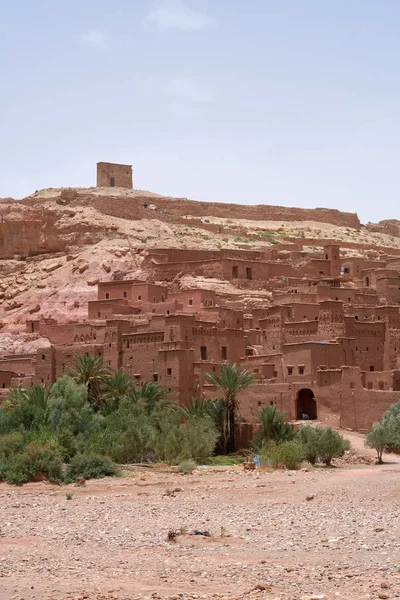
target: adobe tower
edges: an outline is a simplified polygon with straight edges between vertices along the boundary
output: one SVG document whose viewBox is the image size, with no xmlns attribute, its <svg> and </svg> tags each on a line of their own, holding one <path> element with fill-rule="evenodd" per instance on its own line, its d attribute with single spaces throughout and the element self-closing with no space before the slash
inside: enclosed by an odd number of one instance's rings
<svg viewBox="0 0 400 600">
<path fill-rule="evenodd" d="M 133 189 L 133 182 L 132 165 L 116 164 L 105 162 L 99 162 L 97 165 L 97 187 L 120 187 L 129 189 Z"/>
</svg>

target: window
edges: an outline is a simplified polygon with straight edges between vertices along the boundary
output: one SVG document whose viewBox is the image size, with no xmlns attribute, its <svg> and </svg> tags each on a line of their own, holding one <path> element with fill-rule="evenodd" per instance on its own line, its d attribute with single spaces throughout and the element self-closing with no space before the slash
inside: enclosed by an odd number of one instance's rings
<svg viewBox="0 0 400 600">
<path fill-rule="evenodd" d="M 221 356 L 222 360 L 227 360 L 227 349 L 228 351 L 227 347 L 222 347 L 221 350 Z"/>
<path fill-rule="evenodd" d="M 273 376 L 275 379 L 278 375 L 278 373 L 275 369 L 273 372 Z"/>
<path fill-rule="evenodd" d="M 167 368 L 167 375 L 170 376 L 172 375 L 172 368 Z"/>
<path fill-rule="evenodd" d="M 141 299 L 142 301 L 142 296 L 140 295 L 139 294 L 137 298 L 139 302 Z"/>
<path fill-rule="evenodd" d="M 102 317 L 101 316 L 101 312 L 96 313 L 98 314 L 98 318 Z"/>
<path fill-rule="evenodd" d="M 42 354 L 42 360 L 45 360 L 45 354 Z"/>
<path fill-rule="evenodd" d="M 207 360 L 207 347 L 205 346 L 201 346 L 200 348 L 201 360 Z"/>
<path fill-rule="evenodd" d="M 353 318 L 357 321 L 358 321 L 358 317 L 357 315 Z"/>
<path fill-rule="evenodd" d="M 154 382 L 158 382 L 158 375 L 159 374 L 155 373 L 153 375 L 153 380 Z"/>
<path fill-rule="evenodd" d="M 287 369 L 287 373 L 288 375 L 292 375 L 293 373 L 293 368 L 292 366 L 288 366 Z"/>
<path fill-rule="evenodd" d="M 299 366 L 298 369 L 299 374 L 302 375 L 304 374 L 304 370 L 305 370 L 304 366 Z"/>
<path fill-rule="evenodd" d="M 108 293 L 106 293 L 105 296 L 106 299 L 109 299 L 110 298 L 110 294 Z"/>
<path fill-rule="evenodd" d="M 188 305 L 191 306 L 193 305 L 193 299 L 189 299 L 188 301 Z"/>
<path fill-rule="evenodd" d="M 110 180 L 110 185 L 111 187 L 115 187 L 115 179 L 113 176 Z"/>
<path fill-rule="evenodd" d="M 373 372 L 374 371 L 374 367 L 372 364 L 370 367 L 370 372 Z"/>
<path fill-rule="evenodd" d="M 252 278 L 252 268 L 248 267 L 246 269 L 246 279 L 251 280 Z"/>
<path fill-rule="evenodd" d="M 133 377 L 135 379 L 138 381 L 140 381 L 141 377 L 141 375 L 139 374 L 134 374 Z"/>
<path fill-rule="evenodd" d="M 319 271 L 319 275 L 324 275 L 324 271 Z"/>
<path fill-rule="evenodd" d="M 124 291 L 123 293 L 123 297 L 126 298 L 127 298 L 127 291 Z"/>
<path fill-rule="evenodd" d="M 232 269 L 232 278 L 238 278 L 238 266 L 233 266 Z"/>
</svg>

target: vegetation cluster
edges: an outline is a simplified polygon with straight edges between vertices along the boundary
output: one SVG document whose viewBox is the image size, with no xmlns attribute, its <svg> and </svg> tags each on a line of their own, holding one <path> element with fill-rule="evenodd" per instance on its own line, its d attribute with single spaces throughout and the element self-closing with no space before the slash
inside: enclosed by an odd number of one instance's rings
<svg viewBox="0 0 400 600">
<path fill-rule="evenodd" d="M 77 356 L 71 371 L 49 386 L 33 385 L 25 390 L 21 387 L 11 389 L 0 409 L 0 480 L 16 484 L 43 479 L 63 483 L 73 482 L 78 478 L 85 479 L 118 475 L 119 471 L 116 465 L 160 461 L 179 466 L 178 472 L 191 473 L 197 464 L 235 464 L 245 460 L 244 456 L 237 455 L 235 433 L 240 425 L 238 394 L 254 383 L 254 375 L 241 366 L 227 364 L 222 366 L 218 375 L 214 373 L 207 375 L 208 380 L 219 390 L 221 397 L 215 400 L 192 398 L 187 406 L 179 406 L 168 398 L 168 392 L 153 381 L 140 384 L 123 373 L 111 371 L 101 357 Z M 320 461 L 330 466 L 332 458 L 342 455 L 348 446 L 339 434 L 330 428 L 305 426 L 298 432 L 274 406 L 265 406 L 257 415 L 260 425 L 253 441 L 253 453 L 260 456 L 261 462 L 271 468 L 298 468 L 304 459 L 312 463 Z"/>
</svg>

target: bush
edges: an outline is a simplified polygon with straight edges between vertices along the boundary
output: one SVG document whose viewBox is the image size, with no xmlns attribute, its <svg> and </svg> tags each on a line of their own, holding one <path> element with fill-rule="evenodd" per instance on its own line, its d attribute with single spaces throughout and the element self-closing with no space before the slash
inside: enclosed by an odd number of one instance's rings
<svg viewBox="0 0 400 600">
<path fill-rule="evenodd" d="M 4 435 L 0 436 L 0 459 L 7 460 L 15 454 L 21 452 L 24 445 L 24 439 L 23 434 L 17 431 Z"/>
<path fill-rule="evenodd" d="M 195 462 L 191 460 L 187 460 L 182 462 L 177 466 L 177 472 L 180 473 L 187 474 L 191 474 L 196 467 L 197 466 Z"/>
<path fill-rule="evenodd" d="M 77 477 L 82 477 L 85 479 L 96 479 L 108 476 L 118 476 L 119 474 L 117 467 L 113 461 L 107 457 L 92 453 L 88 453 L 86 454 L 76 454 L 71 460 L 67 468 L 65 479 L 66 483 L 70 483 L 75 481 Z"/>
<path fill-rule="evenodd" d="M 159 420 L 157 424 L 157 434 L 154 443 L 154 448 L 155 454 L 158 459 L 171 465 L 179 463 L 182 460 L 189 459 L 190 455 L 180 422 L 179 413 L 172 411 L 164 413 L 164 418 Z"/>
<path fill-rule="evenodd" d="M 299 468 L 303 460 L 304 452 L 302 445 L 296 441 L 289 441 L 278 443 L 271 441 L 263 445 L 261 452 L 261 462 L 263 466 L 267 466 L 273 468 L 285 468 L 290 470 L 294 470 Z"/>
<path fill-rule="evenodd" d="M 281 468 L 285 468 L 289 470 L 297 470 L 301 466 L 304 456 L 304 450 L 302 444 L 296 441 L 287 441 L 278 445 L 277 450 L 278 459 L 278 463 Z"/>
<path fill-rule="evenodd" d="M 29 481 L 30 479 L 24 455 L 22 453 L 12 456 L 9 461 L 0 465 L 0 479 L 12 485 L 21 485 Z"/>
<path fill-rule="evenodd" d="M 349 448 L 349 442 L 343 439 L 341 435 L 330 427 L 317 427 L 315 428 L 317 440 L 318 457 L 329 467 L 333 458 L 340 457 L 344 455 L 345 450 Z"/>
<path fill-rule="evenodd" d="M 20 485 L 23 483 L 33 480 L 37 477 L 43 477 L 53 482 L 60 482 L 62 479 L 62 458 L 57 446 L 50 444 L 40 445 L 32 443 L 25 447 L 24 451 L 14 455 L 3 463 L 1 469 L 1 478 L 11 484 Z"/>
<path fill-rule="evenodd" d="M 218 431 L 209 417 L 203 417 L 191 416 L 183 427 L 183 435 L 186 446 L 191 458 L 198 462 L 202 462 L 213 453 L 218 437 Z"/>
<path fill-rule="evenodd" d="M 269 441 L 263 443 L 260 454 L 261 460 L 261 465 L 265 467 L 278 468 L 279 464 L 278 453 L 278 444 L 274 441 Z"/>
<path fill-rule="evenodd" d="M 387 423 L 381 422 L 375 423 L 372 427 L 368 432 L 366 437 L 365 444 L 368 447 L 375 449 L 377 452 L 378 465 L 383 463 L 382 457 L 385 447 L 389 445 L 393 440 L 393 433 L 392 429 L 390 425 L 390 421 L 385 422 Z"/>
<path fill-rule="evenodd" d="M 152 455 L 154 451 L 155 428 L 151 421 L 151 419 L 144 408 L 136 404 L 133 404 L 128 401 L 122 401 L 118 409 L 105 417 L 101 430 L 94 432 L 87 442 L 86 446 L 96 453 L 107 455 L 113 460 L 119 463 L 130 463 L 140 461 Z"/>
<path fill-rule="evenodd" d="M 77 442 L 75 437 L 72 432 L 68 429 L 64 428 L 61 431 L 58 437 L 58 443 L 60 447 L 64 461 L 69 462 L 72 457 L 77 453 L 78 449 Z"/>
<path fill-rule="evenodd" d="M 318 434 L 315 428 L 310 425 L 306 425 L 301 427 L 298 433 L 298 439 L 303 447 L 304 455 L 304 459 L 310 463 L 314 465 L 316 463 L 318 456 Z"/>
</svg>

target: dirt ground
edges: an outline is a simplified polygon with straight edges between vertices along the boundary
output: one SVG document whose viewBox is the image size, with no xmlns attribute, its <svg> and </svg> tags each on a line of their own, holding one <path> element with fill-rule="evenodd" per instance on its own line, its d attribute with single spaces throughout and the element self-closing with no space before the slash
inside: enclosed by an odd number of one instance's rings
<svg viewBox="0 0 400 600">
<path fill-rule="evenodd" d="M 328 469 L 320 467 L 294 472 L 244 472 L 242 468 L 199 468 L 194 474 L 185 476 L 138 467 L 121 478 L 90 481 L 83 487 L 72 485 L 60 487 L 45 483 L 33 483 L 20 488 L 0 484 L 0 600 L 90 599 L 193 598 L 344 599 L 400 597 L 400 457 L 389 456 L 384 466 L 354 465 Z M 352 443 L 362 449 L 362 437 L 352 434 Z M 174 541 L 167 541 L 169 531 L 179 532 Z M 196 535 L 195 530 L 209 532 L 210 536 Z"/>
</svg>

